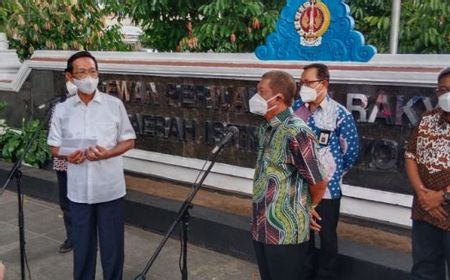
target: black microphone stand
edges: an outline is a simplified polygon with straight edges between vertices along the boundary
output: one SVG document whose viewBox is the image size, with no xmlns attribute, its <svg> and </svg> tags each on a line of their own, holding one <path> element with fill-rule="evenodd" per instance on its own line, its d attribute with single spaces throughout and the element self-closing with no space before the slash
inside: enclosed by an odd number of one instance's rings
<svg viewBox="0 0 450 280">
<path fill-rule="evenodd" d="M 222 150 L 224 145 L 220 145 L 217 150 L 215 149 L 216 152 L 212 154 L 213 156 L 209 165 L 202 177 L 198 183 L 194 183 L 193 189 L 186 199 L 183 203 L 181 207 L 176 216 L 176 218 L 163 238 L 141 273 L 135 277 L 135 280 L 146 280 L 146 275 L 158 256 L 165 244 L 176 227 L 181 221 L 182 228 L 181 232 L 182 252 L 182 269 L 181 267 L 182 280 L 188 280 L 187 259 L 187 246 L 188 240 L 189 220 L 190 216 L 189 211 L 193 206 L 192 201 L 206 178 L 210 172 L 218 157 L 218 156 Z"/>
<path fill-rule="evenodd" d="M 46 124 L 50 118 L 51 112 L 50 108 L 47 109 L 44 121 L 39 124 L 38 129 L 34 133 L 26 144 L 25 148 L 19 159 L 17 159 L 12 167 L 6 180 L 4 184 L 0 190 L 0 197 L 6 189 L 12 179 L 15 178 L 17 187 L 18 207 L 18 218 L 19 234 L 20 250 L 21 272 L 21 279 L 25 280 L 25 264 L 26 260 L 25 247 L 25 230 L 24 219 L 23 204 L 22 181 L 22 171 L 21 173 L 22 162 L 33 144 L 42 130 L 44 124 Z"/>
</svg>

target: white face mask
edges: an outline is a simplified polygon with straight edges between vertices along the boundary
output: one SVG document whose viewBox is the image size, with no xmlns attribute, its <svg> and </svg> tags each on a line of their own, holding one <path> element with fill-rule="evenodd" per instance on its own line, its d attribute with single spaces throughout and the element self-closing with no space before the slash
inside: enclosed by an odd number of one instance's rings
<svg viewBox="0 0 450 280">
<path fill-rule="evenodd" d="M 450 112 L 450 92 L 448 92 L 444 94 L 440 96 L 439 95 L 438 101 L 439 107 L 443 109 L 442 110 L 446 112 Z"/>
<path fill-rule="evenodd" d="M 72 82 L 68 81 L 66 83 L 66 87 L 68 94 L 69 95 L 73 95 L 77 93 L 77 88 L 78 90 L 77 86 L 75 86 Z"/>
<path fill-rule="evenodd" d="M 316 90 L 310 87 L 303 85 L 300 90 L 300 94 L 301 100 L 305 103 L 307 103 L 315 101 L 318 95 Z"/>
<path fill-rule="evenodd" d="M 277 106 L 274 106 L 270 108 L 268 108 L 268 102 L 273 99 L 277 97 L 277 95 L 273 97 L 266 101 L 259 93 L 256 93 L 249 101 L 250 112 L 257 115 L 265 116 L 268 111 L 272 110 Z"/>
<path fill-rule="evenodd" d="M 76 87 L 83 93 L 88 95 L 92 95 L 96 90 L 98 85 L 99 79 L 97 78 L 88 77 L 80 80 L 74 79 L 73 78 L 73 82 Z"/>
</svg>

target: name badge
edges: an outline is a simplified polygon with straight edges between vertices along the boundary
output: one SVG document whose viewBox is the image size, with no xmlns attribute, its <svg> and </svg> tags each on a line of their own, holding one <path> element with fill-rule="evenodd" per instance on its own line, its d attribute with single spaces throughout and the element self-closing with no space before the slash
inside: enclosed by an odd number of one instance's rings
<svg viewBox="0 0 450 280">
<path fill-rule="evenodd" d="M 328 146 L 329 144 L 330 139 L 331 131 L 323 130 L 320 132 L 319 139 L 319 144 L 323 145 Z"/>
</svg>

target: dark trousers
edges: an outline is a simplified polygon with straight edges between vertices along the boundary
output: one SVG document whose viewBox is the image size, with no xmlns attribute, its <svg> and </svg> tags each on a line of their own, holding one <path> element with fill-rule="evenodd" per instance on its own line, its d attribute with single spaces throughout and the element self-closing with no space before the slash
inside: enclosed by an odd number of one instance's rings
<svg viewBox="0 0 450 280">
<path fill-rule="evenodd" d="M 412 245 L 413 249 L 412 253 L 413 257 L 412 278 L 414 280 L 446 280 L 445 271 L 447 265 L 447 279 L 450 279 L 450 231 L 445 231 L 426 222 L 414 220 L 412 230 Z"/>
<path fill-rule="evenodd" d="M 59 189 L 59 204 L 61 209 L 63 213 L 63 217 L 66 233 L 66 239 L 70 244 L 72 241 L 72 226 L 69 205 L 69 200 L 67 197 L 67 172 L 63 171 L 56 171 Z"/>
<path fill-rule="evenodd" d="M 291 245 L 268 245 L 257 241 L 253 241 L 255 251 L 260 274 L 262 280 L 304 280 L 303 264 L 305 260 L 307 251 L 307 243 Z"/>
<path fill-rule="evenodd" d="M 329 279 L 337 279 L 337 273 L 338 246 L 337 231 L 340 209 L 340 199 L 323 199 L 316 208 L 316 210 L 322 219 L 319 223 L 321 225 L 321 229 L 319 233 L 320 241 L 320 251 L 315 246 L 315 233 L 311 231 L 310 240 L 308 244 L 308 257 L 306 263 L 307 279 L 318 279 L 322 280 Z"/>
<path fill-rule="evenodd" d="M 117 280 L 122 279 L 124 258 L 124 227 L 123 198 L 108 202 L 95 204 L 83 204 L 70 202 L 70 210 L 72 215 L 73 233 L 74 263 L 74 280 L 88 280 L 95 279 L 97 251 L 97 234 L 99 240 L 101 261 L 103 272 L 103 279 L 108 280 Z"/>
</svg>

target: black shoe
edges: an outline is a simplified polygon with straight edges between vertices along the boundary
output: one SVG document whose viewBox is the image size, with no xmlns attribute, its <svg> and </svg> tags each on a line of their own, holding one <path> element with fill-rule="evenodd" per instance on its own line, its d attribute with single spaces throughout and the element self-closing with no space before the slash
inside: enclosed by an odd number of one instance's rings
<svg viewBox="0 0 450 280">
<path fill-rule="evenodd" d="M 73 248 L 72 243 L 71 241 L 67 240 L 65 240 L 63 244 L 59 247 L 59 252 L 62 253 L 66 253 L 72 251 Z"/>
</svg>

